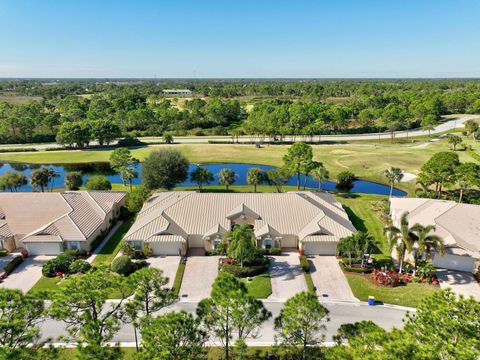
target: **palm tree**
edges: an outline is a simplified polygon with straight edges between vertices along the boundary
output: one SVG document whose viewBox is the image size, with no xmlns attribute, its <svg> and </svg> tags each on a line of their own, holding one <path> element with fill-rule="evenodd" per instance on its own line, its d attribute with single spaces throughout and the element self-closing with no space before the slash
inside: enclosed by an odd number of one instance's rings
<svg viewBox="0 0 480 360">
<path fill-rule="evenodd" d="M 349 265 L 351 268 L 352 264 L 352 254 L 358 251 L 358 244 L 357 240 L 359 240 L 354 236 L 356 235 L 349 235 L 351 236 L 344 237 L 339 240 L 337 247 L 337 251 L 342 254 L 348 254 L 349 261 Z"/>
<path fill-rule="evenodd" d="M 137 178 L 138 178 L 138 172 L 135 168 L 131 167 L 124 167 L 121 171 L 121 176 L 123 183 L 128 182 L 130 187 L 130 192 L 132 192 L 132 188 L 133 180 Z"/>
<path fill-rule="evenodd" d="M 228 168 L 222 168 L 217 175 L 219 178 L 219 183 L 222 185 L 226 186 L 226 190 L 228 191 L 230 185 L 234 184 L 237 175 L 236 174 L 232 169 Z"/>
<path fill-rule="evenodd" d="M 392 197 L 393 189 L 395 181 L 396 182 L 400 182 L 404 176 L 402 171 L 400 168 L 392 167 L 390 169 L 386 169 L 384 172 L 385 177 L 389 180 L 390 186 L 390 197 Z"/>
<path fill-rule="evenodd" d="M 48 183 L 50 184 L 50 191 L 53 191 L 54 181 L 55 179 L 60 177 L 60 174 L 52 168 L 48 168 L 48 170 L 46 171 L 48 179 Z"/>
<path fill-rule="evenodd" d="M 354 236 L 356 237 L 358 245 L 359 245 L 359 254 L 361 257 L 361 266 L 363 269 L 364 265 L 364 262 L 365 254 L 370 253 L 373 247 L 376 245 L 377 241 L 367 232 L 358 231 Z"/>
<path fill-rule="evenodd" d="M 318 181 L 318 190 L 321 191 L 322 189 L 322 184 L 324 181 L 329 179 L 329 172 L 321 163 L 321 165 L 312 170 L 311 173 L 312 178 L 316 181 Z"/>
<path fill-rule="evenodd" d="M 261 184 L 262 183 L 264 179 L 264 175 L 263 171 L 259 168 L 250 168 L 247 173 L 247 183 L 254 186 L 254 191 L 256 194 L 257 190 L 257 185 Z"/>
<path fill-rule="evenodd" d="M 408 212 L 405 212 L 401 217 L 400 224 L 399 228 L 392 226 L 385 228 L 385 233 L 387 234 L 390 244 L 390 250 L 396 249 L 399 261 L 399 273 L 402 273 L 405 256 L 407 251 L 410 252 L 413 250 L 413 246 L 417 239 L 417 238 L 412 228 L 409 227 L 408 216 Z"/>
<path fill-rule="evenodd" d="M 422 259 L 427 260 L 431 259 L 432 250 L 438 251 L 442 256 L 445 254 L 445 249 L 443 241 L 440 237 L 436 235 L 430 233 L 435 231 L 435 225 L 430 225 L 424 226 L 417 223 L 411 228 L 415 233 L 417 237 L 418 245 L 418 250 L 422 255 Z"/>
</svg>

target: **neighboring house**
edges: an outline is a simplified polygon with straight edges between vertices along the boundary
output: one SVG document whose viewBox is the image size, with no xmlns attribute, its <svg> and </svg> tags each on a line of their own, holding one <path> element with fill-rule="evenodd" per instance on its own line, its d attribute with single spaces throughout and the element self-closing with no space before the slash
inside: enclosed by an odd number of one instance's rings
<svg viewBox="0 0 480 360">
<path fill-rule="evenodd" d="M 165 89 L 164 91 L 163 89 L 163 94 L 169 96 L 190 96 L 192 95 L 192 91 L 187 89 Z"/>
<path fill-rule="evenodd" d="M 417 223 L 424 225 L 434 225 L 436 229 L 435 234 L 442 238 L 445 246 L 446 253 L 443 257 L 439 253 L 434 254 L 432 263 L 435 267 L 461 271 L 471 272 L 476 269 L 476 263 L 480 256 L 480 206 L 476 205 L 460 204 L 453 201 L 413 198 L 390 198 L 391 217 L 394 225 L 399 226 L 400 219 L 403 213 L 408 212 L 409 225 L 411 226 Z"/>
<path fill-rule="evenodd" d="M 120 208 L 125 202 L 125 192 L 95 191 L 73 191 L 61 193 L 42 193 L 36 192 L 0 193 L 0 247 L 11 251 L 17 248 L 26 248 L 31 255 L 55 255 L 67 249 L 76 249 L 89 252 L 92 241 L 104 232 L 109 229 L 113 221 L 120 214 Z"/>
<path fill-rule="evenodd" d="M 342 207 L 331 194 L 304 191 L 281 193 L 199 193 L 191 191 L 159 192 L 147 200 L 137 217 L 136 221 L 123 239 L 131 244 L 137 249 L 141 249 L 147 242 L 155 255 L 172 255 L 185 254 L 189 248 L 200 248 L 210 251 L 223 241 L 225 233 L 237 225 L 250 224 L 258 246 L 265 248 L 297 248 L 304 249 L 306 254 L 335 255 L 338 241 L 341 237 L 348 236 L 356 231 Z"/>
</svg>

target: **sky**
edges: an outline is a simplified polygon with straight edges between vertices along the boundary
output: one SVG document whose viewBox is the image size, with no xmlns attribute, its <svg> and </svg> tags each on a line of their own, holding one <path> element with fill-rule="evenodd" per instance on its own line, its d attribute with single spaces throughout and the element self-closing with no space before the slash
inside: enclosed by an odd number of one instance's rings
<svg viewBox="0 0 480 360">
<path fill-rule="evenodd" d="M 184 78 L 368 78 L 431 77 L 480 77 L 480 0 L 227 0 L 0 0 L 0 77 L 17 77 Z"/>
</svg>

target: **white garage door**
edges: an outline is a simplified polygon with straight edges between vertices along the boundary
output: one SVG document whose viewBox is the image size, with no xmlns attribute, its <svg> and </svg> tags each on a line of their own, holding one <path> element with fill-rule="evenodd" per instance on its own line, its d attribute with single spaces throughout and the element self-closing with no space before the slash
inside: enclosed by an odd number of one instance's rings
<svg viewBox="0 0 480 360">
<path fill-rule="evenodd" d="M 305 252 L 306 255 L 336 255 L 336 251 L 337 243 L 335 242 L 309 242 L 303 244 L 303 248 Z"/>
<path fill-rule="evenodd" d="M 471 257 L 467 256 L 451 255 L 446 255 L 442 256 L 438 254 L 434 254 L 433 265 L 438 268 L 441 268 L 460 271 L 472 272 L 474 268 L 475 259 Z"/>
<path fill-rule="evenodd" d="M 26 248 L 29 253 L 29 255 L 57 255 L 62 252 L 62 250 L 61 243 L 49 243 L 43 242 L 45 243 L 29 243 L 25 244 Z"/>
<path fill-rule="evenodd" d="M 181 249 L 182 243 L 178 242 L 160 242 L 156 243 L 149 243 L 150 246 L 153 252 L 153 255 L 179 255 L 179 250 Z"/>
</svg>

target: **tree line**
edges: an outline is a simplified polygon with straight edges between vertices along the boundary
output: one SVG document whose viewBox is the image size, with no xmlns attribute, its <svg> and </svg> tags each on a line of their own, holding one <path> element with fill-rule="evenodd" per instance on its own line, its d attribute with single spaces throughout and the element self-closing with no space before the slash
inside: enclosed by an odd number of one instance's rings
<svg viewBox="0 0 480 360">
<path fill-rule="evenodd" d="M 81 80 L 75 81 L 44 82 L 46 81 L 0 81 L 0 93 L 13 96 L 18 95 L 43 96 L 42 100 L 36 100 L 28 104 L 17 104 L 0 100 L 0 141 L 4 143 L 53 141 L 59 136 L 59 143 L 68 145 L 85 146 L 93 139 L 106 144 L 122 134 L 136 136 L 161 136 L 168 132 L 178 135 L 192 134 L 197 135 L 230 135 L 248 134 L 278 136 L 293 135 L 313 135 L 345 132 L 392 131 L 392 137 L 395 131 L 420 126 L 429 129 L 436 125 L 442 115 L 458 113 L 480 113 L 480 82 L 473 80 L 408 81 L 404 80 L 374 81 L 333 80 L 277 81 L 238 81 L 234 80 L 214 81 L 203 80 L 191 81 L 118 81 L 114 82 Z M 180 102 L 165 97 L 161 90 L 171 87 L 186 87 L 194 91 L 194 97 Z M 69 136 L 73 131 L 77 136 Z"/>
</svg>

